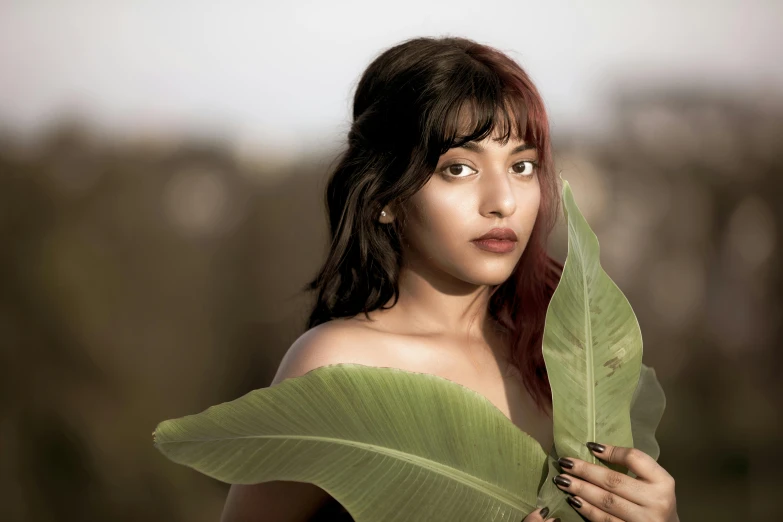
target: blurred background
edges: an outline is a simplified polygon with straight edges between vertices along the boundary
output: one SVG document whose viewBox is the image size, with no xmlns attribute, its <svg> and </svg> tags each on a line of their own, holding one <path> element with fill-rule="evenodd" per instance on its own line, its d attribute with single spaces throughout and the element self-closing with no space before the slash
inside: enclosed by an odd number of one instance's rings
<svg viewBox="0 0 783 522">
<path fill-rule="evenodd" d="M 667 395 L 667 408 L 657 434 L 662 449 L 660 463 L 675 477 L 681 520 L 770 520 L 779 518 L 781 450 L 783 303 L 783 68 L 781 64 L 783 1 L 534 2 L 400 1 L 377 6 L 366 2 L 121 2 L 0 1 L 0 521 L 216 521 L 229 487 L 167 460 L 152 446 L 151 433 L 161 420 L 187 415 L 269 384 L 285 350 L 302 331 L 310 300 L 300 289 L 321 263 L 327 245 L 323 192 L 329 169 L 346 137 L 353 90 L 362 71 L 379 52 L 411 36 L 463 35 L 508 51 L 533 77 L 549 108 L 557 163 L 601 242 L 603 267 L 627 295 L 642 325 L 645 363 L 654 367 Z M 552 254 L 564 259 L 566 238 L 560 226 L 552 238 Z"/>
</svg>

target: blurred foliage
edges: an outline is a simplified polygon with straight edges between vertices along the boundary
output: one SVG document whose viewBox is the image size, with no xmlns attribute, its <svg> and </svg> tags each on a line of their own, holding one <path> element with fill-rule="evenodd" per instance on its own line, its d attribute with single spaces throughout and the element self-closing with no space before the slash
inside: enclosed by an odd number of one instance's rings
<svg viewBox="0 0 783 522">
<path fill-rule="evenodd" d="M 227 143 L 174 136 L 111 137 L 73 119 L 55 125 L 32 139 L 0 131 L 0 366 L 0 521 L 104 520 L 218 520 L 228 486 L 164 459 L 151 444 L 151 431 L 160 420 L 195 413 L 269 383 L 284 352 L 302 330 L 309 300 L 299 289 L 319 266 L 327 245 L 322 193 L 332 158 L 258 158 Z M 783 303 L 782 280 L 783 112 L 781 99 L 747 99 L 676 90 L 617 96 L 615 128 L 608 134 L 555 136 L 556 159 L 601 243 L 603 266 L 629 298 L 639 318 L 645 342 L 644 362 L 655 368 L 669 400 L 658 434 L 662 450 L 660 462 L 676 479 L 681 519 L 721 521 L 770 517 L 781 481 L 773 471 L 783 459 L 781 450 Z M 553 254 L 565 257 L 564 231 L 559 227 L 551 240 Z"/>
</svg>

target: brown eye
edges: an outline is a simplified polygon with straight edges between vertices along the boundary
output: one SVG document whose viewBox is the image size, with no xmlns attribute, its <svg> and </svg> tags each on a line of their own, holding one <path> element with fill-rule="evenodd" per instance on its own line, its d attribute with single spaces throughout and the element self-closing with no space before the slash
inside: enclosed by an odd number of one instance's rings
<svg viewBox="0 0 783 522">
<path fill-rule="evenodd" d="M 529 176 L 533 174 L 538 166 L 538 162 L 528 160 L 526 161 L 518 162 L 512 166 L 512 170 L 517 174 L 525 176 Z"/>
<path fill-rule="evenodd" d="M 474 172 L 477 172 L 468 166 L 469 165 L 456 163 L 445 167 L 442 171 L 452 177 L 464 177 L 471 172 L 465 169 L 469 169 Z"/>
</svg>

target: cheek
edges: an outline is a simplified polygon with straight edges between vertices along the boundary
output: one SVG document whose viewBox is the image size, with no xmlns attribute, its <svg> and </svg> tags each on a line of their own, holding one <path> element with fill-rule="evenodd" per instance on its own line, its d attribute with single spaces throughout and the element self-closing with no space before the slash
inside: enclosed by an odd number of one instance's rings
<svg viewBox="0 0 783 522">
<path fill-rule="evenodd" d="M 467 220 L 472 207 L 470 202 L 458 197 L 449 197 L 445 194 L 421 196 L 412 200 L 409 215 L 408 238 L 418 246 L 430 250 L 451 244 L 464 236 Z"/>
<path fill-rule="evenodd" d="M 524 211 L 526 219 L 529 223 L 531 229 L 540 209 L 541 201 L 541 194 L 540 187 L 537 186 L 535 190 L 531 191 L 530 190 L 529 199 L 525 204 L 522 210 Z"/>
<path fill-rule="evenodd" d="M 517 223 L 521 228 L 528 231 L 532 230 L 535 221 L 538 215 L 541 204 L 541 189 L 538 179 L 530 182 L 530 185 L 520 187 L 516 195 L 517 206 L 515 215 L 511 219 Z"/>
</svg>

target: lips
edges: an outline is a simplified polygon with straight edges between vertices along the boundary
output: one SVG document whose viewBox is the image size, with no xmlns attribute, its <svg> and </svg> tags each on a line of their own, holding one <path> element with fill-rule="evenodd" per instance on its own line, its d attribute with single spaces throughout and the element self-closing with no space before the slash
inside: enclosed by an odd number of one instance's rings
<svg viewBox="0 0 783 522">
<path fill-rule="evenodd" d="M 474 239 L 473 241 L 477 241 L 491 239 L 500 240 L 517 241 L 517 236 L 513 230 L 509 228 L 494 228 L 485 234 L 479 237 Z"/>
</svg>

